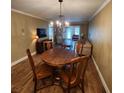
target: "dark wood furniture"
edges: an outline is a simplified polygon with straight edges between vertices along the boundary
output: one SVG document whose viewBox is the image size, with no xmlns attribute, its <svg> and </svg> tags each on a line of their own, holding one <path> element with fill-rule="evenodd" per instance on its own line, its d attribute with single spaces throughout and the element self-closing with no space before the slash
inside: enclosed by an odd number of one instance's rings
<svg viewBox="0 0 124 93">
<path fill-rule="evenodd" d="M 43 52 L 44 50 L 43 45 L 43 41 L 40 41 L 39 38 L 36 42 L 36 46 L 35 44 L 37 54 L 39 54 Z"/>
<path fill-rule="evenodd" d="M 44 47 L 43 42 L 48 41 L 53 41 L 46 38 L 46 39 L 39 38 L 41 39 L 37 39 L 35 47 L 36 47 L 36 50 L 37 54 L 40 54 L 44 52 Z M 46 50 L 46 45 L 45 48 Z"/>
<path fill-rule="evenodd" d="M 54 84 L 55 84 L 57 80 L 57 83 L 60 79 L 59 74 L 60 71 L 61 73 L 61 71 L 65 65 L 66 64 L 70 63 L 70 61 L 71 59 L 76 57 L 75 52 L 74 51 L 70 51 L 65 49 L 61 47 L 55 47 L 46 51 L 41 54 L 41 59 L 47 64 L 53 67 L 54 80 Z"/>
<path fill-rule="evenodd" d="M 60 65 L 60 67 L 71 62 L 70 60 L 76 57 L 76 55 L 75 51 L 67 50 L 61 47 L 55 47 L 46 51 L 41 54 L 41 59 L 47 64 L 51 66 L 55 66 L 59 67 Z"/>
<path fill-rule="evenodd" d="M 40 65 L 39 68 L 36 68 L 34 64 L 34 62 L 29 49 L 27 49 L 27 52 L 26 50 L 28 57 L 33 73 L 33 77 L 34 75 L 33 79 L 35 83 L 34 86 L 34 93 L 36 93 L 37 90 L 40 90 L 38 89 L 37 88 L 38 79 L 39 80 L 43 79 L 42 80 L 47 77 L 52 76 L 52 69 L 49 65 L 45 64 Z M 45 87 L 46 87 L 46 86 L 45 85 Z"/>
<path fill-rule="evenodd" d="M 60 76 L 65 83 L 67 87 L 68 91 L 68 93 L 70 92 L 70 88 L 74 87 L 80 84 L 82 84 L 81 88 L 83 93 L 83 86 L 84 76 L 87 64 L 88 58 L 90 57 L 84 56 L 76 56 L 78 55 L 74 52 L 76 51 L 67 50 L 61 47 L 56 47 L 54 48 L 53 48 L 49 50 L 48 50 L 41 54 L 41 59 L 44 60 L 45 63 L 51 66 L 56 67 L 62 67 L 67 64 L 71 64 L 71 67 L 69 67 L 69 69 L 71 69 L 72 70 L 68 72 L 67 74 L 63 72 L 61 72 Z M 76 69 L 73 71 L 71 68 L 75 68 L 73 67 L 72 66 L 73 66 L 75 65 L 72 65 L 77 63 L 78 63 L 80 64 L 76 65 Z M 74 72 L 76 73 L 71 73 Z M 67 72 L 67 70 L 65 71 Z"/>
<path fill-rule="evenodd" d="M 87 65 L 89 57 L 87 56 L 84 56 L 80 57 L 74 58 L 70 61 L 71 65 L 71 66 L 69 70 L 63 71 L 60 73 L 60 76 L 64 82 L 66 88 L 67 88 L 68 92 L 69 93 L 70 93 L 70 88 L 72 88 L 78 86 L 80 87 L 83 93 L 84 93 L 84 87 L 83 83 L 84 81 L 84 77 Z M 77 65 L 76 69 L 74 69 L 73 65 L 74 67 L 73 63 L 77 63 Z M 64 87 L 63 87 L 62 85 L 63 89 L 66 89 Z"/>
<path fill-rule="evenodd" d="M 49 49 L 53 48 L 53 42 L 50 40 L 47 40 L 43 41 L 43 43 L 44 51 Z"/>
</svg>

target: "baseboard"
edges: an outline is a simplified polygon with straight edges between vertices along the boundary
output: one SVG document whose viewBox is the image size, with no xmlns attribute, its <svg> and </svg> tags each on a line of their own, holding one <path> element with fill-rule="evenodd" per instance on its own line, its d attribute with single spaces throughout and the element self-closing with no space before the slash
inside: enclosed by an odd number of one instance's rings
<svg viewBox="0 0 124 93">
<path fill-rule="evenodd" d="M 25 61 L 28 57 L 29 56 L 24 56 L 26 57 L 23 57 L 20 59 L 11 63 L 11 67 L 12 67 L 17 64 L 23 61 L 24 59 Z M 36 53 L 37 52 L 33 52 L 32 54 L 31 52 L 31 55 L 35 55 Z"/>
<path fill-rule="evenodd" d="M 92 59 L 97 71 L 103 85 L 105 89 L 106 93 L 110 93 L 110 91 L 103 77 L 97 64 L 96 63 L 96 62 L 93 56 L 92 55 Z"/>
</svg>

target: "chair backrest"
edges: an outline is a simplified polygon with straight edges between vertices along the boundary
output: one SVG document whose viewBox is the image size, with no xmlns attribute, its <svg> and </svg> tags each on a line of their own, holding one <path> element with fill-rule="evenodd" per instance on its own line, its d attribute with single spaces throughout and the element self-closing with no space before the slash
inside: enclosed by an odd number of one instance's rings
<svg viewBox="0 0 124 93">
<path fill-rule="evenodd" d="M 44 41 L 43 44 L 44 50 L 48 49 L 46 50 L 48 50 L 52 48 L 53 48 L 53 42 L 51 41 Z"/>
<path fill-rule="evenodd" d="M 77 55 L 80 55 L 82 53 L 83 45 L 81 42 L 77 42 L 77 44 L 75 46 L 76 51 Z"/>
<path fill-rule="evenodd" d="M 53 46 L 52 41 L 51 43 L 47 43 L 46 48 L 47 46 L 47 50 L 51 49 Z"/>
<path fill-rule="evenodd" d="M 76 68 L 76 78 L 75 78 L 73 82 L 72 80 L 73 84 L 78 84 L 80 82 L 80 78 L 81 76 L 83 80 L 84 76 L 88 62 L 89 57 L 87 56 L 82 56 L 80 57 L 76 57 L 78 58 L 73 61 L 78 62 Z M 72 71 L 72 73 L 73 73 L 73 72 Z"/>
<path fill-rule="evenodd" d="M 34 75 L 34 79 L 36 79 L 35 67 L 33 57 L 32 59 L 31 53 L 29 49 L 26 50 L 30 64 Z"/>
</svg>

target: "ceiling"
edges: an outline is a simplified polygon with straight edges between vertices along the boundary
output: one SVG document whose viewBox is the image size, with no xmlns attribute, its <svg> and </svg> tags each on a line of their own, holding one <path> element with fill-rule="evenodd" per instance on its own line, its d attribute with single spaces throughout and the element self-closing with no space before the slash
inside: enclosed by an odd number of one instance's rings
<svg viewBox="0 0 124 93">
<path fill-rule="evenodd" d="M 58 0 L 11 0 L 12 9 L 14 9 L 28 13 L 38 17 L 43 18 L 49 20 L 54 20 L 58 19 L 59 12 L 60 8 Z M 62 13 L 69 22 L 80 22 L 88 20 L 100 7 L 104 2 L 106 0 L 63 0 L 62 7 Z"/>
</svg>

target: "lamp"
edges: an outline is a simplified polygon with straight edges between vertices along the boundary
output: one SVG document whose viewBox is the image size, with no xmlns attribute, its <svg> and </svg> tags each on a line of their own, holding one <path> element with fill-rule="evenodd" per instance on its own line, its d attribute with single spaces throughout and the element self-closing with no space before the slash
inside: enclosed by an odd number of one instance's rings
<svg viewBox="0 0 124 93">
<path fill-rule="evenodd" d="M 36 39 L 40 38 L 36 35 L 32 35 L 32 37 L 33 40 Z"/>
<path fill-rule="evenodd" d="M 66 22 L 63 14 L 62 16 L 62 4 L 63 0 L 58 0 L 58 1 L 60 4 L 60 11 L 59 20 L 58 20 L 55 22 L 51 21 L 50 24 L 51 27 L 53 27 L 58 31 L 64 31 L 64 28 L 69 26 L 69 22 L 67 20 Z"/>
</svg>

